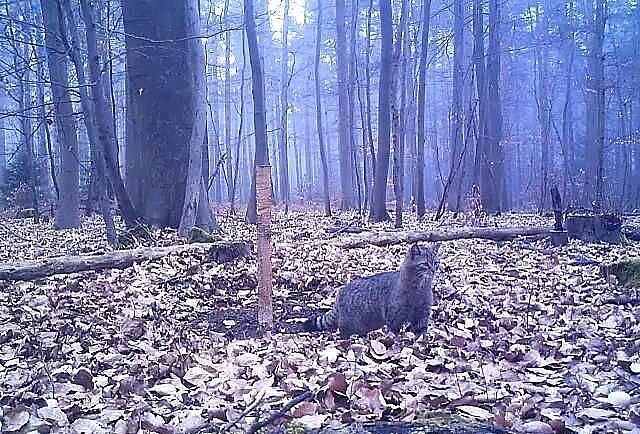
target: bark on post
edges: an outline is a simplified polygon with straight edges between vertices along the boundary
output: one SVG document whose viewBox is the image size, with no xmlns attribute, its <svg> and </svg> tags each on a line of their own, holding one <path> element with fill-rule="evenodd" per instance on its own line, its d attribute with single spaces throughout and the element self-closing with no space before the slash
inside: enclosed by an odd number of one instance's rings
<svg viewBox="0 0 640 434">
<path fill-rule="evenodd" d="M 272 282 L 272 273 L 271 254 L 272 250 L 271 239 L 271 210 L 272 200 L 271 177 L 271 167 L 268 165 L 260 165 L 256 167 L 256 189 L 257 211 L 257 240 L 256 244 L 258 272 L 258 302 L 257 313 L 259 334 L 267 333 L 273 329 Z"/>
</svg>

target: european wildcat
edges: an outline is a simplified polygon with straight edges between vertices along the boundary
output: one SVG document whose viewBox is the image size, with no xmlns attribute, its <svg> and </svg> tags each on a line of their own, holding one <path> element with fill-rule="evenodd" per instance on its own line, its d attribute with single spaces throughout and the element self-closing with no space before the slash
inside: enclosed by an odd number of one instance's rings
<svg viewBox="0 0 640 434">
<path fill-rule="evenodd" d="M 304 330 L 309 331 L 332 330 L 338 328 L 343 339 L 353 334 L 363 335 L 386 324 L 393 332 L 398 332 L 404 323 L 409 323 L 414 331 L 421 333 L 425 332 L 429 321 L 433 302 L 432 281 L 439 264 L 437 253 L 439 248 L 439 243 L 428 247 L 415 244 L 408 251 L 398 272 L 386 272 L 355 280 L 347 284 L 340 289 L 332 309 L 321 316 L 309 318 L 304 324 Z"/>
</svg>

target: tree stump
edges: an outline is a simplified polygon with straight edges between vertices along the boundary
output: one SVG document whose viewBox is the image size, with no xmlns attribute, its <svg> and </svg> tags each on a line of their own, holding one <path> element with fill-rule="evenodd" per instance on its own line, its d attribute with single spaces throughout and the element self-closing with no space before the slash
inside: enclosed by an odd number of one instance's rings
<svg viewBox="0 0 640 434">
<path fill-rule="evenodd" d="M 572 215 L 567 217 L 566 224 L 569 237 L 573 239 L 579 239 L 588 242 L 604 242 L 612 244 L 619 244 L 621 241 L 621 234 L 622 222 L 619 216 L 611 214 L 603 214 L 597 215 L 584 214 L 580 215 Z"/>
</svg>

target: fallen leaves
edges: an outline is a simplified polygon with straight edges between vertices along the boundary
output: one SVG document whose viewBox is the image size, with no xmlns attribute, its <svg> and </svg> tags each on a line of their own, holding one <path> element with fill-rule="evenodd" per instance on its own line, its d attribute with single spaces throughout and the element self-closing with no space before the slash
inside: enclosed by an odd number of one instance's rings
<svg viewBox="0 0 640 434">
<path fill-rule="evenodd" d="M 633 300 L 631 292 L 603 279 L 594 265 L 569 265 L 576 256 L 612 260 L 640 253 L 640 246 L 612 247 L 572 242 L 566 248 L 552 249 L 543 241 L 492 242 L 467 240 L 445 243 L 441 249 L 443 267 L 435 286 L 436 303 L 427 336 L 418 338 L 409 332 L 394 336 L 378 330 L 365 339 L 341 340 L 335 335 L 274 333 L 270 339 L 254 339 L 255 263 L 248 259 L 225 264 L 201 264 L 198 255 L 174 255 L 126 269 L 67 276 L 9 285 L 0 304 L 0 401 L 2 432 L 100 433 L 183 432 L 209 423 L 217 429 L 238 420 L 237 429 L 245 429 L 258 417 L 278 409 L 303 390 L 313 390 L 315 399 L 296 405 L 285 417 L 310 428 L 335 420 L 359 421 L 383 418 L 411 422 L 432 411 L 452 413 L 521 432 L 546 433 L 640 430 L 640 306 L 610 302 L 623 293 Z M 342 251 L 325 239 L 321 229 L 335 223 L 319 215 L 278 215 L 274 231 L 274 290 L 278 331 L 299 331 L 302 318 L 330 306 L 337 287 L 352 278 L 397 268 L 405 251 L 403 246 Z M 67 253 L 103 247 L 95 221 L 88 221 L 82 231 L 54 232 L 39 226 L 35 234 L 52 237 L 44 246 L 7 249 L 22 260 L 54 253 L 53 245 Z M 221 222 L 232 237 L 252 238 L 253 228 L 224 217 Z M 538 218 L 506 215 L 493 223 L 515 226 Z M 302 232 L 310 234 L 303 242 L 294 237 Z M 169 244 L 172 235 L 157 238 Z M 185 272 L 199 266 L 198 273 Z"/>
</svg>

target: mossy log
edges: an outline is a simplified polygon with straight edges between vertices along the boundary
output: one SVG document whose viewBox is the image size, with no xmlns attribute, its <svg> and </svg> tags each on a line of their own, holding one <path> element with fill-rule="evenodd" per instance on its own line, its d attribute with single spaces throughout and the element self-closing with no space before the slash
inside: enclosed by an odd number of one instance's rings
<svg viewBox="0 0 640 434">
<path fill-rule="evenodd" d="M 101 255 L 87 255 L 65 256 L 56 257 L 39 260 L 0 264 L 0 280 L 19 281 L 32 280 L 59 274 L 67 274 L 92 270 L 92 271 L 116 268 L 123 269 L 140 262 L 157 259 L 171 254 L 195 251 L 206 251 L 208 260 L 219 263 L 227 262 L 234 259 L 251 255 L 253 243 L 245 241 L 231 241 L 229 242 L 207 243 L 198 243 L 160 247 L 150 247 L 109 252 Z"/>
<path fill-rule="evenodd" d="M 634 258 L 627 260 L 614 263 L 601 265 L 600 269 L 603 276 L 608 277 L 612 275 L 616 276 L 616 277 L 621 284 L 629 287 L 640 288 L 640 257 L 638 258 Z"/>
</svg>

